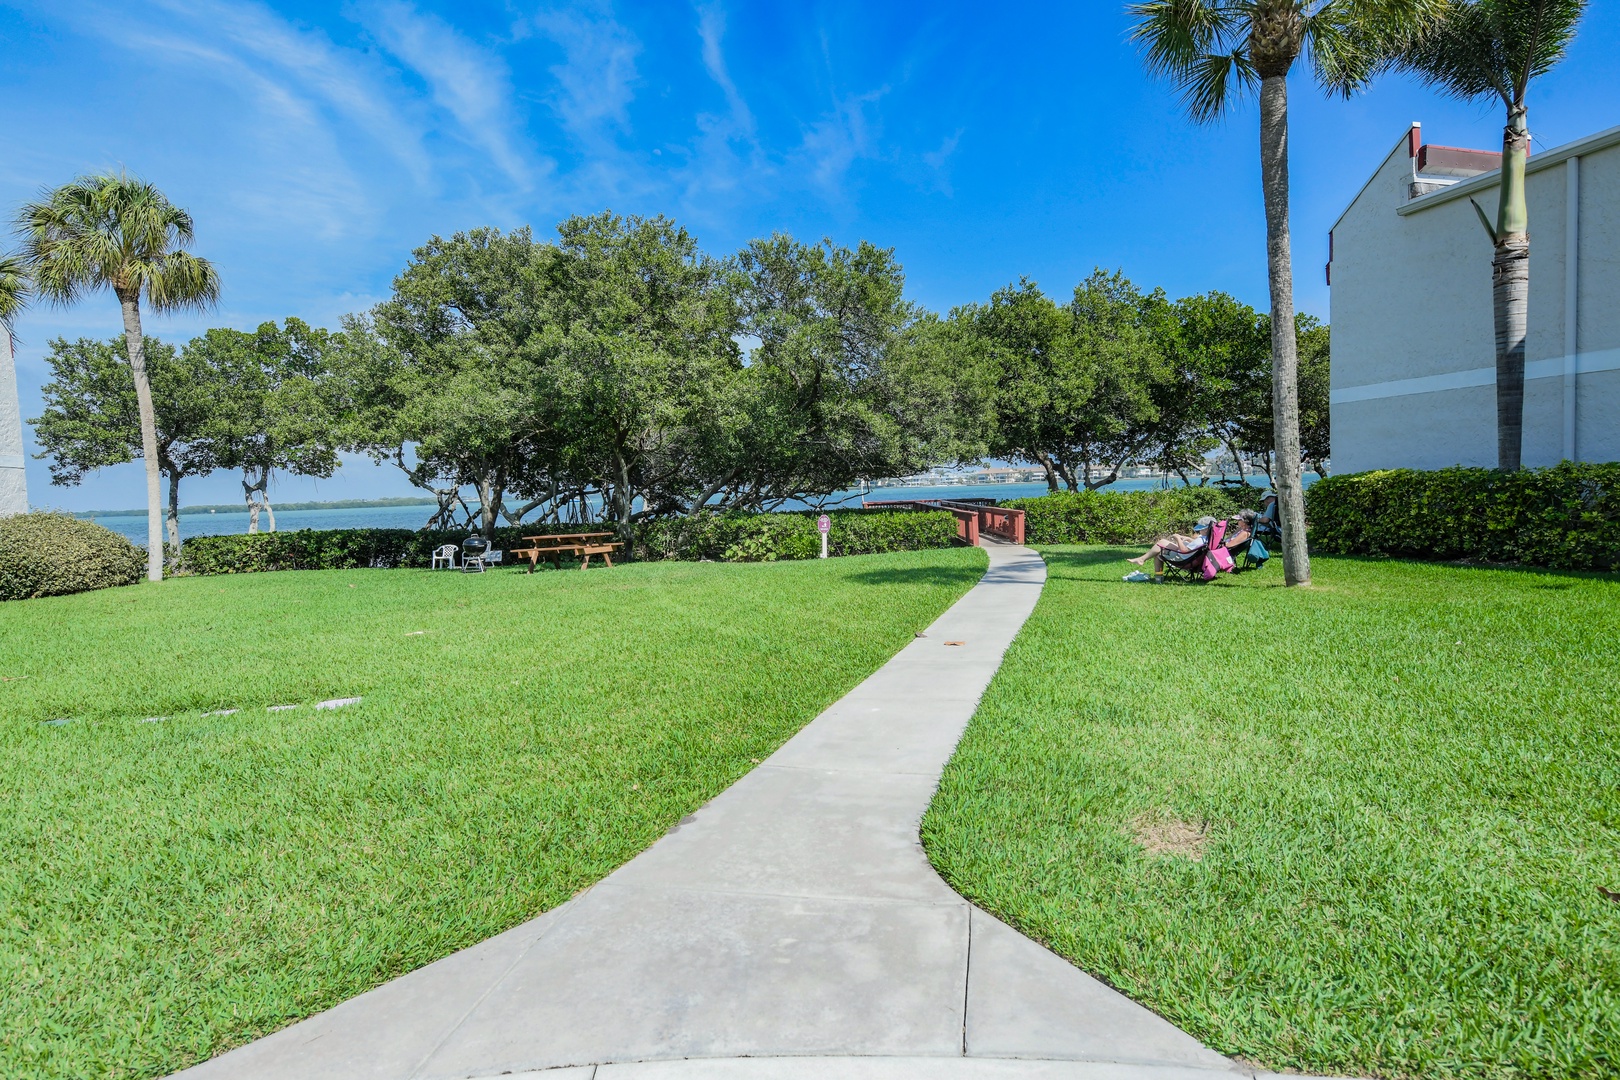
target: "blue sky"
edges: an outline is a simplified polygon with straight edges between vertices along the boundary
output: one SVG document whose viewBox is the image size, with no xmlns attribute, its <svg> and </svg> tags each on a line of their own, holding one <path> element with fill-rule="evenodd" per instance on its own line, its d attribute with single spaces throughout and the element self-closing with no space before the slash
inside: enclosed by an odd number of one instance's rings
<svg viewBox="0 0 1620 1080">
<path fill-rule="evenodd" d="M 213 314 L 149 320 L 148 331 L 177 342 L 208 326 L 249 327 L 291 314 L 326 326 L 381 299 L 411 250 L 432 235 L 483 225 L 533 225 L 542 236 L 564 215 L 602 210 L 674 216 L 716 254 L 773 231 L 896 247 L 913 300 L 943 311 L 1026 275 L 1060 296 L 1099 264 L 1177 296 L 1222 288 L 1259 307 L 1266 301 L 1255 113 L 1248 108 L 1217 127 L 1189 126 L 1166 87 L 1143 74 L 1121 1 L 1012 5 L 953 3 L 458 3 L 261 3 L 238 0 L 0 3 L 1 92 L 7 105 L 0 140 L 0 210 L 82 172 L 125 168 L 155 182 L 197 219 L 197 252 L 217 262 L 226 291 Z M 1302 73 L 1293 83 L 1294 245 L 1299 307 L 1329 318 L 1325 230 L 1412 119 L 1437 143 L 1487 148 L 1500 144 L 1499 108 L 1452 102 L 1406 80 L 1389 80 L 1350 102 L 1324 101 Z M 1594 3 L 1567 62 L 1535 87 L 1530 122 L 1540 146 L 1553 146 L 1620 123 L 1620 4 Z M 19 380 L 25 417 L 38 414 L 46 344 L 54 335 L 112 337 L 119 329 L 115 301 L 100 296 L 70 309 L 34 308 L 19 320 Z M 145 500 L 138 465 L 104 470 L 77 488 L 50 488 L 44 462 L 30 462 L 31 502 L 70 508 L 138 507 Z M 283 480 L 274 492 L 280 500 L 411 494 L 399 474 L 356 461 L 329 481 Z M 239 500 L 237 480 L 224 473 L 183 489 L 185 503 Z"/>
</svg>

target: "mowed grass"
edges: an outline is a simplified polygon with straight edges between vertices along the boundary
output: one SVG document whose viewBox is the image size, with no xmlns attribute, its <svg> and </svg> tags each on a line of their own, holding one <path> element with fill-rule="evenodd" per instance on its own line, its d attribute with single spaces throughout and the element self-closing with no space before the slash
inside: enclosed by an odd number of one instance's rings
<svg viewBox="0 0 1620 1080">
<path fill-rule="evenodd" d="M 1594 1077 L 1620 1074 L 1620 904 L 1599 889 L 1620 891 L 1620 578 L 1340 559 L 1313 559 L 1314 589 L 1283 590 L 1280 565 L 1208 586 L 1121 584 L 1124 550 L 1050 548 L 1047 590 L 979 707 L 923 825 L 926 850 L 956 889 L 1223 1052 L 1279 1069 L 1388 1077 Z"/>
<path fill-rule="evenodd" d="M 5 741 L 0 790 L 0 1077 L 123 1077 L 158 1076 L 268 1032 L 540 913 L 604 876 L 732 782 L 901 647 L 979 578 L 983 552 L 962 549 L 770 565 L 659 564 L 535 574 L 357 570 L 199 578 L 0 606 L 0 728 Z M 315 701 L 359 695 L 361 704 L 316 712 Z"/>
</svg>

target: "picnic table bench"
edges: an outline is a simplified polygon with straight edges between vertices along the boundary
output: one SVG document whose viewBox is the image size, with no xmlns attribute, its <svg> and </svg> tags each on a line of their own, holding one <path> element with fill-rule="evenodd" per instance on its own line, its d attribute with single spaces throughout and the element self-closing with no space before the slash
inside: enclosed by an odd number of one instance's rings
<svg viewBox="0 0 1620 1080">
<path fill-rule="evenodd" d="M 521 537 L 529 546 L 511 549 L 509 555 L 528 559 L 530 564 L 528 572 L 533 573 L 542 558 L 549 560 L 560 570 L 563 555 L 571 555 L 581 559 L 580 570 L 587 568 L 592 557 L 600 555 L 607 567 L 612 567 L 611 555 L 614 549 L 622 547 L 622 542 L 605 540 L 615 534 L 608 532 L 549 534 Z"/>
</svg>

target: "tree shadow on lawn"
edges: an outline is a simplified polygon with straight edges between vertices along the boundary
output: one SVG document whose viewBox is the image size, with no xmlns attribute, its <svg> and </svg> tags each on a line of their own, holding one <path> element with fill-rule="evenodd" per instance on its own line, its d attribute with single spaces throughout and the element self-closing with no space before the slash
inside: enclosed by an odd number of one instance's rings
<svg viewBox="0 0 1620 1080">
<path fill-rule="evenodd" d="M 946 567 L 921 567 L 874 569 L 864 570 L 847 575 L 845 580 L 874 585 L 920 584 L 945 586 L 964 585 L 970 586 L 980 580 L 985 572 L 984 568 L 974 566 L 958 568 Z"/>
<path fill-rule="evenodd" d="M 1149 545 L 1138 547 L 1098 547 L 1072 551 L 1043 550 L 1042 555 L 1048 565 L 1049 575 L 1071 583 L 1113 586 L 1152 587 L 1143 582 L 1128 583 L 1116 578 L 1096 575 L 1093 570 L 1106 565 L 1119 567 L 1121 574 L 1137 569 L 1124 561 L 1139 554 Z M 1274 559 L 1280 566 L 1275 572 L 1269 565 L 1241 571 L 1235 574 L 1221 573 L 1213 581 L 1174 579 L 1156 587 L 1191 588 L 1282 587 L 1280 559 Z"/>
<path fill-rule="evenodd" d="M 1578 582 L 1620 585 L 1620 572 L 1563 570 L 1517 564 L 1474 563 L 1461 561 L 1427 560 L 1381 556 L 1360 556 L 1313 553 L 1313 559 L 1340 564 L 1364 564 L 1370 566 L 1424 568 L 1509 574 L 1557 579 L 1540 583 L 1517 583 L 1521 587 L 1559 591 L 1574 588 Z M 1043 555 L 1051 571 L 1069 570 L 1081 572 L 1062 574 L 1065 580 L 1098 584 L 1113 584 L 1114 580 L 1087 572 L 1108 564 L 1124 564 L 1124 559 L 1140 554 L 1145 547 L 1112 546 L 1069 551 L 1044 551 Z M 1223 573 L 1211 582 L 1176 580 L 1168 584 L 1189 587 L 1284 587 L 1279 553 L 1264 566 L 1229 574 Z"/>
<path fill-rule="evenodd" d="M 1478 571 L 1568 579 L 1564 582 L 1533 585 L 1528 587 L 1552 590 L 1564 590 L 1574 587 L 1570 582 L 1583 581 L 1620 585 L 1620 571 L 1586 571 L 1557 569 L 1521 564 L 1474 562 L 1459 560 L 1432 560 L 1393 556 L 1351 555 L 1331 555 L 1323 553 L 1313 553 L 1313 558 L 1330 559 L 1335 562 L 1374 565 L 1392 565 L 1442 568 L 1455 571 Z"/>
</svg>

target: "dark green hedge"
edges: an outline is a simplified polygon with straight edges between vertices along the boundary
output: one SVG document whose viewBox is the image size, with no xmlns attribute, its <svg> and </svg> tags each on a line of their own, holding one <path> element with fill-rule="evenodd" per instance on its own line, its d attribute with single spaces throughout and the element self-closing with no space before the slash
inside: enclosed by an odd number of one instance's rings
<svg viewBox="0 0 1620 1080">
<path fill-rule="evenodd" d="M 402 529 L 341 529 L 194 537 L 183 544 L 182 567 L 192 574 L 218 574 L 301 569 L 334 569 L 364 567 L 429 567 L 433 550 L 446 543 L 458 545 L 468 534 L 464 531 L 418 531 Z M 704 515 L 698 518 L 646 522 L 635 527 L 635 558 L 731 561 L 764 561 L 813 558 L 820 554 L 814 513 Z M 955 542 L 955 519 L 945 512 L 834 511 L 828 549 L 833 556 L 945 547 Z M 504 550 L 521 546 L 523 535 L 614 530 L 612 524 L 504 526 L 495 530 L 495 546 Z"/>
<path fill-rule="evenodd" d="M 813 558 L 820 555 L 815 513 L 705 515 L 694 519 L 672 519 L 650 522 L 638 529 L 638 558 L 731 561 L 766 561 Z M 949 547 L 956 540 L 954 515 L 941 511 L 853 511 L 830 512 L 829 554 L 838 556 Z"/>
<path fill-rule="evenodd" d="M 1062 492 L 1034 498 L 1004 501 L 1001 505 L 1026 511 L 1026 542 L 1033 544 L 1146 544 L 1169 532 L 1187 532 L 1201 516 L 1228 517 L 1245 508 L 1259 509 L 1262 491 L 1248 486 L 1230 488 L 1185 486 L 1159 490 L 1119 492 Z"/>
<path fill-rule="evenodd" d="M 0 517 L 0 601 L 68 594 L 139 582 L 145 570 L 146 552 L 105 527 L 61 513 L 37 512 Z"/>
<path fill-rule="evenodd" d="M 1620 568 L 1620 463 L 1567 464 L 1512 473 L 1480 468 L 1453 468 L 1435 471 L 1393 470 L 1334 476 L 1319 481 L 1306 490 L 1312 552 L 1519 564 L 1573 570 L 1611 570 Z"/>
</svg>

